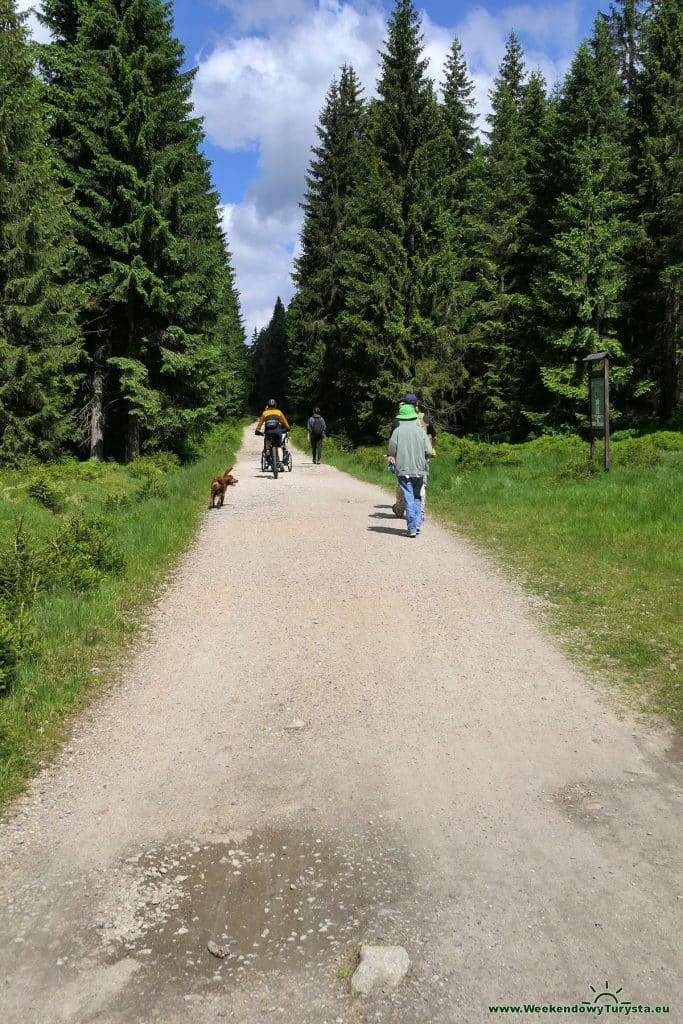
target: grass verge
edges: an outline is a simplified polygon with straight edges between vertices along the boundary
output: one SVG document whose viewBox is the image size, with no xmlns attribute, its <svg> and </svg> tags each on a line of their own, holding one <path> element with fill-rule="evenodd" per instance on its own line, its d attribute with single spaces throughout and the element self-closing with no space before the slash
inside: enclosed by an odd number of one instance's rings
<svg viewBox="0 0 683 1024">
<path fill-rule="evenodd" d="M 591 464 L 587 444 L 577 437 L 543 437 L 523 445 L 489 445 L 443 435 L 438 438 L 437 455 L 430 467 L 428 508 L 521 575 L 526 585 L 547 600 L 548 620 L 567 651 L 620 687 L 631 708 L 662 714 L 680 726 L 683 722 L 683 645 L 681 589 L 683 570 L 683 434 L 661 432 L 641 437 L 625 437 L 614 442 L 612 471 L 603 472 L 599 452 Z M 362 479 L 394 489 L 394 478 L 387 472 L 383 446 L 342 451 L 332 438 L 325 441 L 324 460 Z M 295 440 L 304 448 L 306 435 L 295 430 Z"/>
<path fill-rule="evenodd" d="M 109 678 L 121 652 L 138 633 L 146 608 L 158 592 L 161 583 L 193 537 L 208 498 L 208 481 L 230 463 L 241 443 L 243 422 L 216 429 L 207 442 L 204 454 L 193 464 L 181 467 L 171 456 L 146 456 L 128 466 L 70 460 L 47 466 L 33 465 L 0 472 L 0 809 L 25 786 L 26 780 L 50 759 L 65 735 L 71 713 L 88 701 Z"/>
</svg>

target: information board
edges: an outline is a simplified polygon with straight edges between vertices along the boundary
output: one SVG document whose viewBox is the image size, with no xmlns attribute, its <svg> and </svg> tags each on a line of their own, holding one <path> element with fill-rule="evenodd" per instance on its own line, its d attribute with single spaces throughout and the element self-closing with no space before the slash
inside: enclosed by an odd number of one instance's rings
<svg viewBox="0 0 683 1024">
<path fill-rule="evenodd" d="M 596 431 L 605 431 L 605 381 L 603 376 L 590 377 L 590 414 L 591 428 Z"/>
</svg>

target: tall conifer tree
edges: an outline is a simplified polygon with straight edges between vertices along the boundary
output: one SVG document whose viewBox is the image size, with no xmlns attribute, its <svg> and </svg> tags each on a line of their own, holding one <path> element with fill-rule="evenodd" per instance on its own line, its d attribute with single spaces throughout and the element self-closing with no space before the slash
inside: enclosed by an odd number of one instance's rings
<svg viewBox="0 0 683 1024">
<path fill-rule="evenodd" d="M 43 89 L 37 78 L 22 19 L 17 15 L 13 0 L 0 0 L 0 457 L 11 461 L 32 453 L 45 458 L 55 455 L 74 432 L 71 405 L 80 340 L 72 310 L 76 298 L 74 288 L 61 280 L 70 242 L 66 197 L 57 184 L 47 145 Z"/>
<path fill-rule="evenodd" d="M 629 215 L 628 180 L 625 109 L 622 102 L 617 64 L 603 20 L 597 21 L 592 42 L 583 44 L 579 49 L 565 83 L 554 123 L 553 177 L 557 185 L 552 222 L 552 235 L 539 276 L 537 299 L 545 319 L 545 334 L 549 345 L 543 357 L 542 376 L 549 393 L 548 412 L 542 419 L 555 425 L 575 425 L 585 418 L 585 369 L 582 358 L 591 352 L 608 350 L 616 359 L 624 354 L 616 331 L 629 278 L 625 258 L 632 244 L 633 228 Z M 624 380 L 625 372 L 615 367 L 613 378 L 617 384 Z"/>
<path fill-rule="evenodd" d="M 514 377 L 516 365 L 514 348 L 519 336 L 520 316 L 524 299 L 520 264 L 522 248 L 523 224 L 529 204 L 529 186 L 526 169 L 525 124 L 522 114 L 525 71 L 523 52 L 514 32 L 509 38 L 491 96 L 492 111 L 489 116 L 488 145 L 486 153 L 486 178 L 479 192 L 481 217 L 488 237 L 487 277 L 481 281 L 481 321 L 476 346 L 471 347 L 468 358 L 472 380 L 479 399 L 472 411 L 471 427 L 480 431 L 508 434 L 515 421 L 514 401 L 518 393 L 518 383 Z"/>
<path fill-rule="evenodd" d="M 341 296 L 339 285 L 345 231 L 349 222 L 349 204 L 357 186 L 359 174 L 359 150 L 364 106 L 361 96 L 361 87 L 353 68 L 343 66 L 338 80 L 332 81 L 316 131 L 321 144 L 313 149 L 313 157 L 307 176 L 307 191 L 303 205 L 304 219 L 301 235 L 301 256 L 296 260 L 294 277 L 298 290 L 289 310 L 291 361 L 290 396 L 299 410 L 317 401 L 325 406 L 327 420 L 332 421 L 345 410 L 339 388 L 339 375 L 344 356 L 344 339 L 340 324 Z"/>
<path fill-rule="evenodd" d="M 271 319 L 266 327 L 256 333 L 250 351 L 250 359 L 252 387 L 250 401 L 252 408 L 261 410 L 272 397 L 283 411 L 289 402 L 288 363 L 288 335 L 287 312 L 281 299 L 278 295 Z"/>
<path fill-rule="evenodd" d="M 390 20 L 386 50 L 382 53 L 378 98 L 369 110 L 365 143 L 362 152 L 362 179 L 352 209 L 352 223 L 346 231 L 344 260 L 342 328 L 346 336 L 345 363 L 341 376 L 355 411 L 355 427 L 362 432 L 384 435 L 402 389 L 424 378 L 426 367 L 448 347 L 443 331 L 446 284 L 442 276 L 445 223 L 439 173 L 440 124 L 432 82 L 427 76 L 417 13 L 411 0 L 398 0 Z"/>
<path fill-rule="evenodd" d="M 444 427 L 462 427 L 472 402 L 472 381 L 468 373 L 468 347 L 476 342 L 475 336 L 481 311 L 479 282 L 490 268 L 486 258 L 486 232 L 481 222 L 479 206 L 483 170 L 482 151 L 476 135 L 476 114 L 473 97 L 474 88 L 458 37 L 453 40 L 444 68 L 443 101 L 441 106 L 444 201 L 447 230 L 445 251 L 447 279 L 449 283 L 447 314 L 450 330 L 450 350 L 440 369 L 446 379 L 437 414 Z"/>
<path fill-rule="evenodd" d="M 199 122 L 190 116 L 192 72 L 182 72 L 182 48 L 172 34 L 170 5 L 159 0 L 46 0 L 45 16 L 56 40 L 44 49 L 44 61 L 55 118 L 55 142 L 62 157 L 65 181 L 74 192 L 73 212 L 78 246 L 72 272 L 87 288 L 87 302 L 80 312 L 89 351 L 89 445 L 91 454 L 100 457 L 105 450 L 134 459 L 144 445 L 182 447 L 219 414 L 221 388 L 228 384 L 223 367 L 231 347 L 241 340 L 229 262 L 218 220 L 217 198 L 211 189 L 207 162 L 197 152 L 202 136 Z"/>
<path fill-rule="evenodd" d="M 663 423 L 680 416 L 683 387 L 683 8 L 678 0 L 654 0 L 651 6 L 652 16 L 645 28 L 644 68 L 637 99 L 637 117 L 640 135 L 638 169 L 640 207 L 647 233 L 644 273 L 641 279 L 641 325 L 639 343 L 634 353 L 640 375 L 653 377 L 654 411 Z"/>
</svg>

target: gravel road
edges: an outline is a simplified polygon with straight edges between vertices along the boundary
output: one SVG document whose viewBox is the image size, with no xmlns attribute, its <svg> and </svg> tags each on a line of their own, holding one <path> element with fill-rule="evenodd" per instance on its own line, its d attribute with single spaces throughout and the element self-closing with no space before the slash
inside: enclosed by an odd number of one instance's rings
<svg viewBox="0 0 683 1024">
<path fill-rule="evenodd" d="M 681 746 L 668 735 L 617 717 L 595 682 L 569 664 L 542 627 L 538 604 L 457 534 L 428 521 L 420 537 L 408 540 L 385 492 L 295 453 L 294 471 L 275 480 L 259 471 L 260 440 L 248 429 L 223 510 L 207 512 L 198 535 L 152 612 L 145 637 L 122 670 L 121 683 L 80 717 L 61 756 L 13 807 L 0 826 L 0 1005 L 4 1024 L 122 1024 L 235 1021 L 245 1024 L 349 1024 L 358 1020 L 394 1024 L 475 1024 L 493 1019 L 489 1005 L 670 1005 L 669 1021 L 683 1021 L 680 950 L 683 885 L 680 861 Z M 411 965 L 399 988 L 354 998 L 349 982 L 361 943 L 403 945 Z M 507 1020 L 540 1019 L 509 1012 Z M 228 956 L 211 955 L 209 942 Z"/>
</svg>

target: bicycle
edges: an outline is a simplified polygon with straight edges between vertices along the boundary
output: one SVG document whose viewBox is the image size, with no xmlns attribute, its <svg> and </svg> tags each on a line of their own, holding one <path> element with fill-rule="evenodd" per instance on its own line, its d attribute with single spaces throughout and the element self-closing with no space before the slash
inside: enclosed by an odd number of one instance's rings
<svg viewBox="0 0 683 1024">
<path fill-rule="evenodd" d="M 261 469 L 263 473 L 272 470 L 274 478 L 277 479 L 279 471 L 285 469 L 289 472 L 292 472 L 293 464 L 291 453 L 288 448 L 288 433 L 283 434 L 281 446 L 283 451 L 282 463 L 278 465 L 277 454 L 277 445 L 273 445 L 269 440 L 267 434 L 263 435 L 263 432 L 258 432 L 260 436 L 264 435 L 264 446 L 261 455 Z"/>
</svg>

